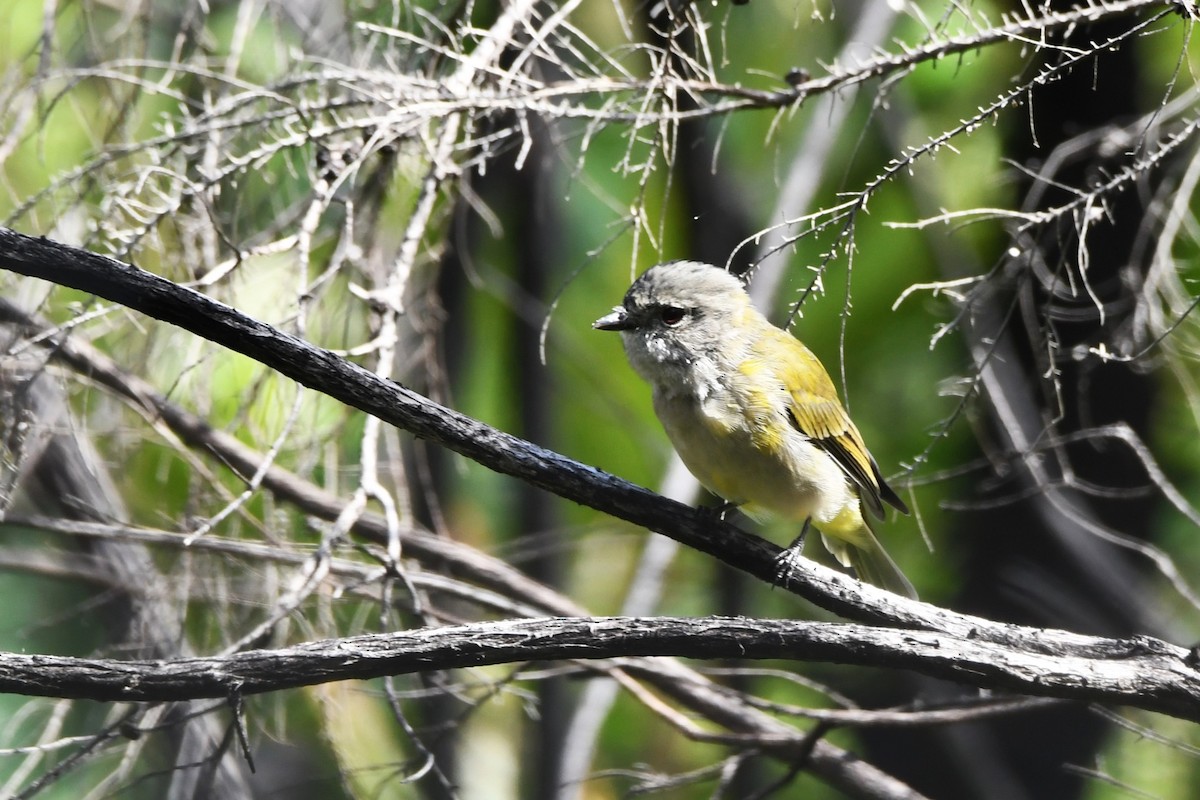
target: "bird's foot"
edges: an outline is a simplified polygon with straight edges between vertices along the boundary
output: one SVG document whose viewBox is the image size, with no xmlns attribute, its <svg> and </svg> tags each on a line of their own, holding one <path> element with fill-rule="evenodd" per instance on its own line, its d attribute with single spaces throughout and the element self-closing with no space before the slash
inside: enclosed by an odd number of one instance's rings
<svg viewBox="0 0 1200 800">
<path fill-rule="evenodd" d="M 784 588 L 789 585 L 792 572 L 797 567 L 802 555 L 805 541 L 811 522 L 811 517 L 805 521 L 799 534 L 788 547 L 779 553 L 775 560 L 776 567 L 775 584 Z"/>
</svg>

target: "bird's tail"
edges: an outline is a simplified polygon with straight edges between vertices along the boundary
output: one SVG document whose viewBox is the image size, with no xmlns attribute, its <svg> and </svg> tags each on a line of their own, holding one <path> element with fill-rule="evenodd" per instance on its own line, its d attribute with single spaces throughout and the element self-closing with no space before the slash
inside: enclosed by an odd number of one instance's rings
<svg viewBox="0 0 1200 800">
<path fill-rule="evenodd" d="M 842 564 L 853 568 L 858 578 L 897 594 L 916 600 L 918 596 L 915 589 L 865 523 L 850 536 L 844 537 L 823 534 L 822 538 L 826 547 Z"/>
</svg>

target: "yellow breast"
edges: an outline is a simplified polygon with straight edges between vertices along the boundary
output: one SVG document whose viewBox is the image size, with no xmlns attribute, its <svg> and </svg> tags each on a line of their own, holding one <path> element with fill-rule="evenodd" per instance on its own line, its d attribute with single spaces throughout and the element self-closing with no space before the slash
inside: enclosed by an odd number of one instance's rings
<svg viewBox="0 0 1200 800">
<path fill-rule="evenodd" d="M 742 386 L 713 387 L 703 396 L 655 391 L 655 410 L 682 461 L 707 489 L 740 507 L 752 516 L 769 515 L 800 521 L 811 517 L 818 523 L 832 520 L 850 505 L 858 506 L 841 471 L 832 459 L 790 426 L 782 398 L 773 398 L 770 391 L 757 384 L 753 389 Z"/>
</svg>

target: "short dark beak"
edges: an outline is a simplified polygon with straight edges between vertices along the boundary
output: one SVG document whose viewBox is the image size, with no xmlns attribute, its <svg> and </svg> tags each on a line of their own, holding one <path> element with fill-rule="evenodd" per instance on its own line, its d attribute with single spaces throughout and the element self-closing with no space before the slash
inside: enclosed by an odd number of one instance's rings
<svg viewBox="0 0 1200 800">
<path fill-rule="evenodd" d="M 633 329 L 635 325 L 630 318 L 628 313 L 624 307 L 619 306 L 614 308 L 611 313 L 597 320 L 593 324 L 593 328 L 600 330 L 622 331 Z"/>
</svg>

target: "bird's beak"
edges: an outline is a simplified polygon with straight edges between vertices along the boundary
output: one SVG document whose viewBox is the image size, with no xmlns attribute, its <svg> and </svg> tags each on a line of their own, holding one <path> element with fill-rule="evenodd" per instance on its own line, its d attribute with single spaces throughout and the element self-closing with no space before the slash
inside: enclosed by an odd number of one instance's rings
<svg viewBox="0 0 1200 800">
<path fill-rule="evenodd" d="M 636 326 L 631 319 L 626 309 L 621 306 L 616 306 L 611 313 L 600 318 L 593 323 L 593 328 L 600 330 L 622 331 L 631 329 Z"/>
</svg>

